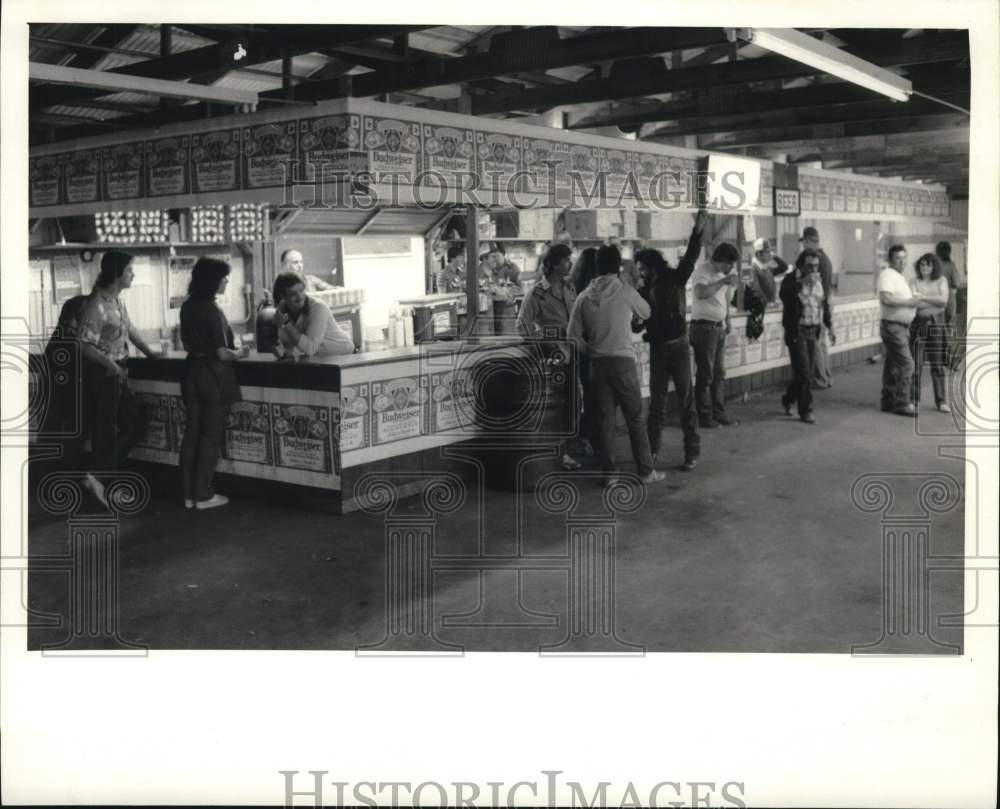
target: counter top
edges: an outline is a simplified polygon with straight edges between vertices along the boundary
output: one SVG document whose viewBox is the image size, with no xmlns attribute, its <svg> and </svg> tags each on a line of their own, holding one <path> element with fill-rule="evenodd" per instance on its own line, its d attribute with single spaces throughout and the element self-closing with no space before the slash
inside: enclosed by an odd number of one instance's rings
<svg viewBox="0 0 1000 809">
<path fill-rule="evenodd" d="M 479 351 L 493 347 L 508 347 L 521 344 L 525 342 L 522 338 L 515 336 L 499 336 L 473 341 L 464 341 L 460 340 L 427 342 L 417 346 L 389 349 L 381 351 L 359 353 L 347 355 L 315 357 L 310 359 L 288 360 L 278 360 L 273 354 L 264 354 L 252 351 L 249 357 L 238 360 L 239 364 L 260 364 L 269 365 L 349 368 L 421 357 L 436 353 L 445 354 Z M 172 350 L 147 359 L 151 361 L 183 361 L 188 356 L 186 352 Z M 146 357 L 137 357 L 132 360 L 146 360 Z"/>
</svg>

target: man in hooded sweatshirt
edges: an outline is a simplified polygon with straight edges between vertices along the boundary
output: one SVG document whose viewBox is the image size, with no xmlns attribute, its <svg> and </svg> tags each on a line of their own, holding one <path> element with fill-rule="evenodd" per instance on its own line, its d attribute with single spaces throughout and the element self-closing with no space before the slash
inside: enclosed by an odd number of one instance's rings
<svg viewBox="0 0 1000 809">
<path fill-rule="evenodd" d="M 631 338 L 633 319 L 644 320 L 650 318 L 650 307 L 637 291 L 620 280 L 621 256 L 617 247 L 604 244 L 596 254 L 597 276 L 576 299 L 570 317 L 568 334 L 591 359 L 591 382 L 594 405 L 594 429 L 607 485 L 616 481 L 615 450 L 615 418 L 616 406 L 622 409 L 638 474 L 645 484 L 662 480 L 666 475 L 654 469 L 646 427 L 642 412 L 642 398 Z"/>
</svg>

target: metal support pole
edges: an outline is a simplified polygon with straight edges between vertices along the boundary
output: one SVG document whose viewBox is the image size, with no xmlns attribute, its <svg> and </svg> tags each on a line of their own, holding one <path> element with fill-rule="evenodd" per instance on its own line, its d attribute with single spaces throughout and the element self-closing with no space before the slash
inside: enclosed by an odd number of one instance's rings
<svg viewBox="0 0 1000 809">
<path fill-rule="evenodd" d="M 479 270 L 478 259 L 479 249 L 478 226 L 478 209 L 472 206 L 467 209 L 466 216 L 466 296 L 467 319 L 465 333 L 461 336 L 467 339 L 471 339 L 475 332 L 475 323 L 479 313 Z"/>
</svg>

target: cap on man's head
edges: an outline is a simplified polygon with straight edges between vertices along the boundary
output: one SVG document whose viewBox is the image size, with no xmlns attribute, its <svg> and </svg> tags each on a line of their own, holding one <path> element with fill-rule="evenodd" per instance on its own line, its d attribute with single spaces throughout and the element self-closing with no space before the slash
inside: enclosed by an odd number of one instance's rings
<svg viewBox="0 0 1000 809">
<path fill-rule="evenodd" d="M 767 239 L 762 237 L 754 240 L 753 245 L 753 249 L 755 253 L 759 253 L 763 251 L 771 249 L 771 242 Z"/>
<path fill-rule="evenodd" d="M 819 234 L 816 228 L 811 226 L 809 226 L 804 228 L 802 236 L 799 240 L 800 242 L 809 239 L 819 239 Z"/>
</svg>

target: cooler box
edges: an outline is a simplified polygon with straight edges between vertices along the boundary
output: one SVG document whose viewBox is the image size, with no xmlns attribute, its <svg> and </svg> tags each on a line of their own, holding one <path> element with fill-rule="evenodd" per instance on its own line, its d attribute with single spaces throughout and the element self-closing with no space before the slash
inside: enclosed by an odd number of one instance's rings
<svg viewBox="0 0 1000 809">
<path fill-rule="evenodd" d="M 399 301 L 399 305 L 413 307 L 414 342 L 418 343 L 444 339 L 456 339 L 459 335 L 458 312 L 458 296 L 443 294 L 441 295 L 430 295 L 419 298 Z"/>
</svg>

